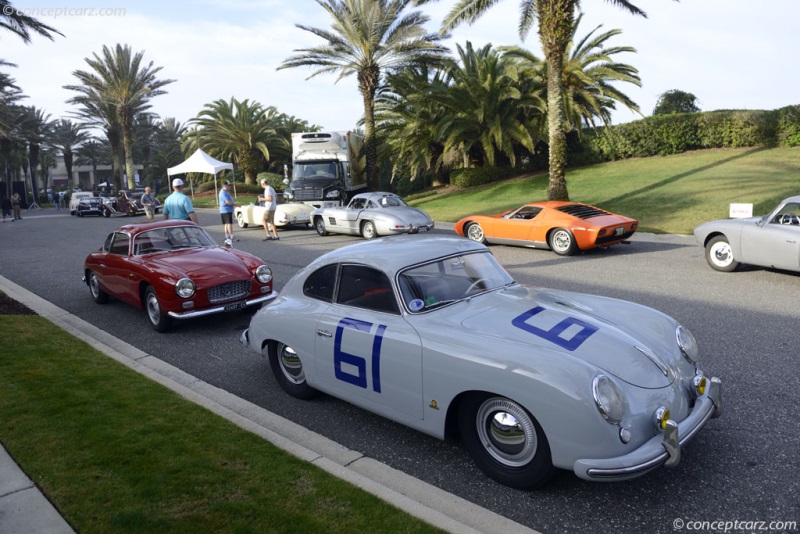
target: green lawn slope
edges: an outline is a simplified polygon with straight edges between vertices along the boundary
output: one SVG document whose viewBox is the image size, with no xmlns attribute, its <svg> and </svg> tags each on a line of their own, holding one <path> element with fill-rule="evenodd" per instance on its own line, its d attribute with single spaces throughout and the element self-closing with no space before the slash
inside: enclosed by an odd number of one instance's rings
<svg viewBox="0 0 800 534">
<path fill-rule="evenodd" d="M 784 198 L 800 194 L 800 148 L 755 148 L 702 150 L 670 156 L 624 160 L 568 170 L 566 177 L 571 200 L 595 205 L 610 211 L 638 219 L 641 231 L 660 233 L 690 234 L 696 225 L 709 220 L 727 218 L 730 203 L 753 203 L 755 215 L 765 214 Z M 477 213 L 489 214 L 515 208 L 524 203 L 546 199 L 547 177 L 545 173 L 516 178 L 483 186 L 428 196 L 409 202 L 414 206 L 426 210 L 434 220 L 454 222 L 466 215 Z"/>
</svg>

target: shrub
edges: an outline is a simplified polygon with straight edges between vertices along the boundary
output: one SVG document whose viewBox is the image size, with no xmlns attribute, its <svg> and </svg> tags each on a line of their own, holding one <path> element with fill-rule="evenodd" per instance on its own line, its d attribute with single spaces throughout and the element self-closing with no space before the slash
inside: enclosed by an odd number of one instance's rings
<svg viewBox="0 0 800 534">
<path fill-rule="evenodd" d="M 280 174 L 268 172 L 262 172 L 257 174 L 257 181 L 256 185 L 259 191 L 263 191 L 263 188 L 261 188 L 260 183 L 262 179 L 266 179 L 268 184 L 272 186 L 276 191 L 276 192 L 280 192 L 284 190 L 286 186 L 283 182 L 284 176 Z"/>
<path fill-rule="evenodd" d="M 478 168 L 458 169 L 452 171 L 450 176 L 451 184 L 458 188 L 466 188 L 485 184 L 505 178 L 509 175 L 509 169 L 493 167 L 482 167 Z"/>
<path fill-rule="evenodd" d="M 793 106 L 789 106 L 779 109 L 774 112 L 776 116 L 776 142 L 777 146 L 790 147 L 800 146 L 800 106 L 797 105 Z"/>
</svg>

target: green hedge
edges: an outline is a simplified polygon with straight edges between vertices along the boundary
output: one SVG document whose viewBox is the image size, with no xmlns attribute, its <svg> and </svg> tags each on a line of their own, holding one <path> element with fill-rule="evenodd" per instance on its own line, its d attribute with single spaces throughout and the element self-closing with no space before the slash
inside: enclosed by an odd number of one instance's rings
<svg viewBox="0 0 800 534">
<path fill-rule="evenodd" d="M 463 188 L 486 184 L 492 182 L 508 177 L 509 173 L 509 169 L 493 167 L 482 167 L 480 168 L 456 169 L 451 171 L 450 178 L 450 183 L 456 187 Z"/>
<path fill-rule="evenodd" d="M 260 185 L 262 179 L 266 179 L 268 184 L 272 186 L 277 192 L 282 192 L 286 186 L 283 182 L 284 176 L 280 174 L 267 172 L 262 172 L 257 175 L 257 181 L 256 185 L 259 192 L 262 192 L 263 190 Z"/>
</svg>

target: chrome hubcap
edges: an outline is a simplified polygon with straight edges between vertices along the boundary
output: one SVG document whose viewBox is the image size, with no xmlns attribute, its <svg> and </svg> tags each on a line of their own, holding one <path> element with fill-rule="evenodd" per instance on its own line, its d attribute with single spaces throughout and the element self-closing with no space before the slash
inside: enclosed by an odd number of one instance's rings
<svg viewBox="0 0 800 534">
<path fill-rule="evenodd" d="M 90 276 L 90 290 L 93 297 L 98 297 L 99 293 L 99 284 L 95 275 L 92 273 Z"/>
<path fill-rule="evenodd" d="M 715 264 L 724 267 L 730 265 L 733 260 L 733 257 L 730 245 L 728 243 L 718 242 L 711 247 L 710 253 L 710 257 Z"/>
<path fill-rule="evenodd" d="M 149 318 L 153 324 L 157 324 L 160 322 L 161 316 L 160 306 L 154 293 L 150 293 L 147 298 L 147 311 Z"/>
<path fill-rule="evenodd" d="M 483 234 L 482 229 L 479 225 L 475 224 L 469 227 L 468 233 L 468 237 L 473 240 L 477 241 L 481 241 L 483 238 Z"/>
<path fill-rule="evenodd" d="M 375 232 L 373 225 L 369 224 L 365 224 L 364 229 L 364 237 L 366 238 L 370 238 L 374 236 Z"/>
<path fill-rule="evenodd" d="M 296 353 L 291 347 L 281 344 L 279 348 L 279 360 L 281 369 L 285 377 L 294 384 L 303 384 L 305 381 L 304 371 L 300 360 Z"/>
<path fill-rule="evenodd" d="M 533 421 L 521 406 L 507 399 L 501 398 L 492 398 L 484 402 L 478 410 L 476 421 L 479 439 L 487 451 L 495 460 L 508 467 L 519 467 L 527 465 L 535 456 L 538 446 L 538 442 Z"/>
<path fill-rule="evenodd" d="M 570 237 L 568 233 L 560 231 L 555 234 L 553 241 L 556 249 L 563 251 L 568 249 L 571 243 Z"/>
</svg>

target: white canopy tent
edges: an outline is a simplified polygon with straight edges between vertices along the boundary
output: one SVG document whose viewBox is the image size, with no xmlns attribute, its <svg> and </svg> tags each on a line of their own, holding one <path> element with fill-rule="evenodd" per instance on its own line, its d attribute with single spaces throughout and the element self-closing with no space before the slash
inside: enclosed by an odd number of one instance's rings
<svg viewBox="0 0 800 534">
<path fill-rule="evenodd" d="M 215 193 L 218 203 L 217 177 L 217 173 L 223 170 L 229 169 L 233 171 L 233 164 L 219 161 L 210 156 L 201 149 L 197 149 L 191 156 L 182 163 L 174 167 L 168 168 L 168 176 L 192 172 L 214 174 Z M 190 186 L 192 190 L 193 197 L 193 188 L 190 181 Z"/>
</svg>

